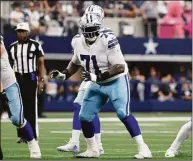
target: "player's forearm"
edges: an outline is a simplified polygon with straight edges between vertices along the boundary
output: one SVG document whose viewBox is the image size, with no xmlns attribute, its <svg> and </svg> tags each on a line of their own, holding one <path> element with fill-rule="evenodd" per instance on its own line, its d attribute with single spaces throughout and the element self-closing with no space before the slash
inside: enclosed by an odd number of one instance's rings
<svg viewBox="0 0 193 161">
<path fill-rule="evenodd" d="M 38 57 L 38 74 L 39 78 L 44 78 L 45 71 L 44 70 L 44 57 L 40 57 L 39 59 Z"/>
<path fill-rule="evenodd" d="M 1 82 L 0 83 L 0 93 L 3 92 L 3 86 Z"/>
<path fill-rule="evenodd" d="M 81 66 L 74 64 L 71 60 L 67 67 L 63 72 L 65 75 L 66 73 L 66 79 L 70 78 L 71 76 L 77 72 L 80 67 Z"/>
<path fill-rule="evenodd" d="M 117 64 L 113 66 L 109 69 L 109 70 L 103 73 L 98 75 L 97 77 L 97 81 L 100 81 L 105 80 L 112 77 L 122 73 L 125 71 L 125 65 L 123 64 Z"/>
<path fill-rule="evenodd" d="M 2 56 L 4 52 L 4 48 L 2 44 L 1 43 L 0 47 L 1 45 L 0 56 Z"/>
</svg>

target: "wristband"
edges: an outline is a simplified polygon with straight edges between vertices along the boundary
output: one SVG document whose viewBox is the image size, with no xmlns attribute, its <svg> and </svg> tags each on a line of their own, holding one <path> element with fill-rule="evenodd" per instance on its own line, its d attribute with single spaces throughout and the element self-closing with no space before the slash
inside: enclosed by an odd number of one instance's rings
<svg viewBox="0 0 193 161">
<path fill-rule="evenodd" d="M 44 77 L 40 77 L 39 80 L 40 81 L 44 82 Z"/>
<path fill-rule="evenodd" d="M 68 69 L 66 69 L 61 73 L 66 75 L 66 78 L 64 79 L 68 79 L 70 76 Z"/>
</svg>

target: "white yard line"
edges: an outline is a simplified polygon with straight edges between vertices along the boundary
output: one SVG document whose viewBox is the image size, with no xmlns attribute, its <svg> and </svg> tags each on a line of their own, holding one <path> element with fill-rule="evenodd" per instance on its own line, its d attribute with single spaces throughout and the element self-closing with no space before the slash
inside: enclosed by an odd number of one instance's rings
<svg viewBox="0 0 193 161">
<path fill-rule="evenodd" d="M 150 144 L 152 147 L 152 145 L 155 146 L 159 146 L 161 145 L 168 146 L 168 144 L 171 144 L 171 139 L 167 139 L 166 141 L 165 139 L 163 143 L 163 139 L 161 142 L 157 142 L 147 143 Z M 47 142 L 46 140 L 46 143 L 44 138 L 44 143 L 41 139 L 41 141 L 39 141 L 40 146 L 43 145 L 54 145 L 53 142 Z M 137 144 L 133 143 L 128 142 L 124 144 L 120 143 L 117 145 L 121 146 L 130 145 L 128 146 L 132 145 L 136 145 Z M 113 141 L 111 140 L 116 141 L 118 140 L 116 139 L 105 139 L 103 138 L 102 140 L 104 144 L 107 144 L 107 141 Z M 85 146 L 86 148 L 86 144 L 84 144 L 84 140 L 82 138 L 81 143 L 81 145 L 79 146 L 83 147 Z M 63 145 L 67 143 L 68 142 L 61 142 L 63 143 L 59 143 L 60 146 L 60 144 Z M 190 142 L 191 144 L 191 140 L 186 140 L 187 144 L 188 143 Z M 6 142 L 2 143 L 5 145 L 6 143 L 7 145 L 11 143 Z M 104 148 L 106 149 L 104 150 L 112 150 L 110 149 Z M 155 140 L 157 141 L 161 140 L 159 139 Z M 53 146 L 53 148 L 57 148 L 55 147 Z"/>
<path fill-rule="evenodd" d="M 104 134 L 125 134 L 129 132 L 126 130 L 101 130 L 101 133 Z M 154 130 L 150 131 L 149 130 L 147 131 L 144 130 L 143 133 L 149 133 L 153 134 L 151 133 L 158 134 L 175 134 L 178 132 L 174 131 L 160 131 L 156 130 L 158 131 L 152 131 Z M 50 133 L 57 134 L 70 134 L 73 132 L 70 130 L 71 131 L 67 130 L 59 130 L 57 131 L 50 131 Z"/>
<path fill-rule="evenodd" d="M 161 127 L 159 126 L 164 126 L 167 124 L 163 123 L 140 123 L 140 128 L 141 126 L 146 127 L 159 127 L 157 126 Z M 121 122 L 119 123 L 113 123 L 114 126 L 120 126 L 124 127 L 124 126 Z M 106 127 L 105 128 L 109 127 L 109 123 L 103 123 L 102 126 L 108 126 Z"/>
<path fill-rule="evenodd" d="M 163 122 L 172 121 L 170 122 L 177 121 L 188 121 L 192 118 L 190 117 L 137 117 L 139 118 L 135 118 L 140 122 L 140 121 L 143 122 L 155 122 L 155 121 L 159 122 Z M 39 121 L 38 122 L 46 123 L 48 122 L 52 123 L 50 122 L 72 122 L 72 118 L 41 118 L 37 120 Z M 100 121 L 103 122 L 119 122 L 120 120 L 118 118 L 114 117 L 109 117 L 105 118 L 100 118 Z M 1 120 L 1 122 L 10 122 L 10 120 L 8 119 L 4 119 L 6 120 Z"/>
<path fill-rule="evenodd" d="M 68 156 L 68 155 L 59 155 L 59 154 L 58 155 L 42 155 L 42 159 L 41 160 L 44 159 L 45 156 L 47 160 L 47 157 L 55 157 L 53 158 L 54 159 L 54 158 L 69 158 L 70 159 L 70 158 L 73 158 L 73 155 L 72 156 Z M 23 161 L 23 158 L 26 158 L 26 160 L 28 160 L 28 155 L 17 155 L 17 156 L 9 156 L 9 157 L 5 157 L 5 160 L 10 158 L 22 158 Z M 53 152 L 53 149 L 52 149 Z M 29 158 L 29 159 L 31 159 Z M 62 154 L 62 153 L 61 153 Z M 26 157 L 27 157 L 27 158 Z"/>
<path fill-rule="evenodd" d="M 42 133 L 40 137 L 42 137 L 44 141 L 45 140 L 50 141 L 50 137 L 52 142 L 52 140 L 59 140 L 63 139 L 64 140 L 66 139 L 67 141 L 67 143 L 69 138 L 63 137 L 66 135 L 62 136 L 64 135 L 57 135 L 57 137 L 53 137 L 52 135 L 52 139 L 50 136 L 42 136 Z M 169 138 L 168 140 L 172 140 L 171 139 L 171 136 L 173 139 L 175 135 L 176 137 L 177 131 L 174 135 L 174 133 L 170 134 L 172 133 L 164 133 L 166 134 L 160 133 L 156 133 L 156 136 L 159 137 L 159 140 L 163 139 L 164 136 L 164 142 L 166 137 Z M 2 139 L 13 139 L 13 138 L 17 139 L 17 136 L 15 135 L 13 136 L 1 136 Z M 123 136 L 123 134 L 124 133 L 116 133 L 116 134 L 119 138 L 119 140 L 125 140 L 125 137 L 126 137 L 128 136 L 126 135 L 123 137 L 120 137 L 120 135 Z M 52 131 L 49 132 L 52 134 L 71 134 L 70 132 L 68 133 L 60 132 L 52 133 Z M 111 140 L 113 141 L 118 139 L 108 138 L 102 138 L 102 140 Z M 102 136 L 107 134 L 102 133 Z M 125 133 L 124 134 L 128 134 L 128 133 L 129 132 Z M 147 138 L 147 136 L 143 136 L 146 138 Z M 109 134 L 107 135 L 111 135 L 111 134 L 107 133 Z M 154 140 L 152 139 L 154 138 L 150 139 L 150 140 Z M 145 133 L 148 134 L 150 133 Z M 143 134 L 145 134 L 144 132 Z M 112 136 L 113 135 L 114 135 L 113 133 Z"/>
</svg>

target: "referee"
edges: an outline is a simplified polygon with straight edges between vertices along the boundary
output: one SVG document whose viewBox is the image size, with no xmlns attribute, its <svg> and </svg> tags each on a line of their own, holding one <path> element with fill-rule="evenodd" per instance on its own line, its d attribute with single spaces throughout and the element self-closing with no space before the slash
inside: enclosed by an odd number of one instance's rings
<svg viewBox="0 0 193 161">
<path fill-rule="evenodd" d="M 10 45 L 8 52 L 10 63 L 15 72 L 16 78 L 19 85 L 20 86 L 21 94 L 23 101 L 24 112 L 24 116 L 31 125 L 33 130 L 34 137 L 36 140 L 39 135 L 39 133 L 37 121 L 37 89 L 39 93 L 43 91 L 44 83 L 44 54 L 43 50 L 41 46 L 38 42 L 34 40 L 29 38 L 30 29 L 28 23 L 23 22 L 18 24 L 16 29 L 18 41 L 15 42 Z M 18 137 L 21 137 L 20 138 L 17 143 L 20 143 L 25 142 L 21 136 L 18 131 Z"/>
</svg>

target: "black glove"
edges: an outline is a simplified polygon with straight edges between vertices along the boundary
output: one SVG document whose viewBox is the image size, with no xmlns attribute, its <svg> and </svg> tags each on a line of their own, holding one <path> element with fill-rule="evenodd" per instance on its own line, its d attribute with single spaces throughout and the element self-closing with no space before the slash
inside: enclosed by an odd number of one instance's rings
<svg viewBox="0 0 193 161">
<path fill-rule="evenodd" d="M 95 74 L 91 73 L 88 71 L 83 71 L 82 73 L 82 77 L 84 81 L 91 81 L 96 82 L 97 78 L 97 76 Z"/>
</svg>

